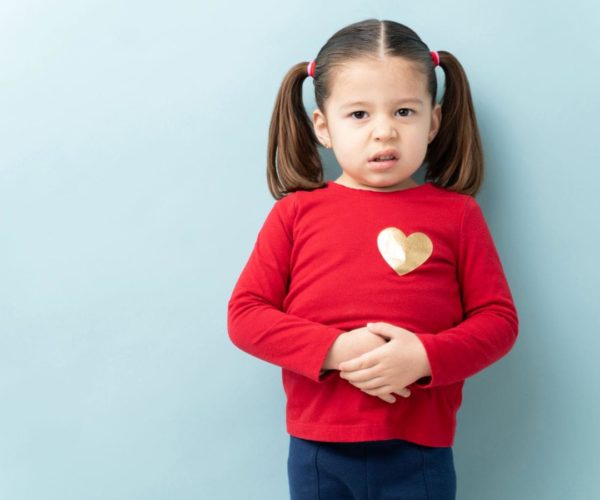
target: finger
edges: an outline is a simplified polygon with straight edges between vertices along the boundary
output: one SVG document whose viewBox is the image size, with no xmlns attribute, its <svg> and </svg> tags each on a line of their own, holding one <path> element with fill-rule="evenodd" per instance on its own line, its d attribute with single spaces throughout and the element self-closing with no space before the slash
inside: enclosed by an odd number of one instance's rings
<svg viewBox="0 0 600 500">
<path fill-rule="evenodd" d="M 373 323 L 367 323 L 367 329 L 372 333 L 377 334 L 386 338 L 390 338 L 394 333 L 395 326 L 388 323 L 382 322 L 375 322 Z"/>
<path fill-rule="evenodd" d="M 404 398 L 410 397 L 411 393 L 410 389 L 404 388 L 401 390 L 395 391 L 390 385 L 384 385 L 374 389 L 361 389 L 364 393 L 374 396 L 380 396 L 386 394 L 396 394 Z"/>
<path fill-rule="evenodd" d="M 349 381 L 352 383 L 357 382 L 364 382 L 372 379 L 379 376 L 379 365 L 375 365 L 369 368 L 352 371 L 340 371 L 340 377 Z"/>
<path fill-rule="evenodd" d="M 402 397 L 406 398 L 410 397 L 411 393 L 411 390 L 407 388 L 405 388 L 400 391 L 396 391 L 394 392 Z"/>
<path fill-rule="evenodd" d="M 370 390 L 375 389 L 382 387 L 383 383 L 382 377 L 376 377 L 365 381 L 353 382 L 349 382 L 357 388 Z"/>
<path fill-rule="evenodd" d="M 360 356 L 351 360 L 340 363 L 338 367 L 340 371 L 344 371 L 348 372 L 353 371 L 370 368 L 371 367 L 378 363 L 379 359 L 369 353 Z"/>
<path fill-rule="evenodd" d="M 393 388 L 391 386 L 387 385 L 383 385 L 373 389 L 360 389 L 365 393 L 374 396 L 379 396 L 385 394 L 390 394 L 393 392 Z"/>
<path fill-rule="evenodd" d="M 367 328 L 370 332 L 378 335 L 386 339 L 390 340 L 393 338 L 397 337 L 407 330 L 389 323 L 381 322 L 377 322 L 373 323 L 367 323 Z"/>
<path fill-rule="evenodd" d="M 396 398 L 390 394 L 386 394 L 378 396 L 379 398 L 388 403 L 392 404 L 396 402 Z"/>
</svg>

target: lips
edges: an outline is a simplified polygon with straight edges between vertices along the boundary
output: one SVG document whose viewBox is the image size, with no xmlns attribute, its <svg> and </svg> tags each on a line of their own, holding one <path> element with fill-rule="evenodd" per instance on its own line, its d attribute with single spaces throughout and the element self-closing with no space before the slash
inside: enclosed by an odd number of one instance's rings
<svg viewBox="0 0 600 500">
<path fill-rule="evenodd" d="M 399 154 L 397 150 L 389 148 L 389 149 L 381 150 L 369 158 L 368 162 L 375 162 L 388 160 L 396 160 L 399 158 Z"/>
</svg>

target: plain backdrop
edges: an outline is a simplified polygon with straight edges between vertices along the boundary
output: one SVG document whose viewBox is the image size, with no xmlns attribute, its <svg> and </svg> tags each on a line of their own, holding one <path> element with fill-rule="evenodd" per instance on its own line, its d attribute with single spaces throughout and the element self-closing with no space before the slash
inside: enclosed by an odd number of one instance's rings
<svg viewBox="0 0 600 500">
<path fill-rule="evenodd" d="M 598 147 L 599 7 L 591 1 L 456 1 L 256 0 L 252 2 L 104 0 L 13 0 L 0 2 L 0 498 L 10 500 L 284 499 L 288 497 L 286 466 L 288 444 L 280 369 L 241 352 L 229 340 L 226 327 L 227 302 L 273 200 L 267 189 L 265 168 L 267 134 L 273 102 L 283 75 L 294 63 L 311 60 L 330 35 L 347 24 L 371 17 L 400 21 L 416 30 L 431 49 L 452 51 L 464 65 L 470 80 L 488 161 L 485 185 L 478 197 L 500 253 L 520 317 L 520 338 L 511 353 L 466 382 L 455 447 L 459 500 L 598 499 L 600 399 L 598 395 L 599 303 Z M 311 80 L 305 84 L 307 110 L 314 109 Z M 336 175 L 333 159 L 328 157 L 328 175 Z"/>
</svg>

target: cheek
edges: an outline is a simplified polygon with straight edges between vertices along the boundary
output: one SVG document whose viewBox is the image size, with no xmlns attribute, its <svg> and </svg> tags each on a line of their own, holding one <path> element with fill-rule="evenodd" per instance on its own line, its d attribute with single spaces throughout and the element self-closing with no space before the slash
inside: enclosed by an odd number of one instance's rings
<svg viewBox="0 0 600 500">
<path fill-rule="evenodd" d="M 339 147 L 346 150 L 356 149 L 361 143 L 359 136 L 354 132 L 350 129 L 346 130 L 338 130 L 335 138 Z"/>
<path fill-rule="evenodd" d="M 339 126 L 329 130 L 329 133 L 331 138 L 334 142 L 343 143 L 348 136 L 349 132 L 346 127 L 341 127 Z"/>
<path fill-rule="evenodd" d="M 411 140 L 412 144 L 415 149 L 426 149 L 428 145 L 429 132 L 429 128 L 425 126 L 421 127 L 412 134 Z"/>
<path fill-rule="evenodd" d="M 348 141 L 348 137 L 354 136 L 358 135 L 357 134 L 356 130 L 352 127 L 348 126 L 341 126 L 336 128 L 334 132 L 338 139 L 339 140 L 344 141 L 344 140 Z"/>
<path fill-rule="evenodd" d="M 421 134 L 413 140 L 411 146 L 411 156 L 415 159 L 420 159 L 425 157 L 429 145 L 428 140 L 427 134 Z"/>
</svg>

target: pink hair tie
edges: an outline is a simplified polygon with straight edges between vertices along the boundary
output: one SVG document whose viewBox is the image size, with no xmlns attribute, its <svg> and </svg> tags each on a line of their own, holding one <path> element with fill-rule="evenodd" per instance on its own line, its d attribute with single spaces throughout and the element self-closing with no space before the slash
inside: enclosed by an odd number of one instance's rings
<svg viewBox="0 0 600 500">
<path fill-rule="evenodd" d="M 437 51 L 431 51 L 431 56 L 435 67 L 439 66 L 440 62 L 440 57 Z"/>
<path fill-rule="evenodd" d="M 309 76 L 314 78 L 316 64 L 316 60 L 314 60 L 310 62 L 307 67 L 307 71 Z"/>
</svg>

